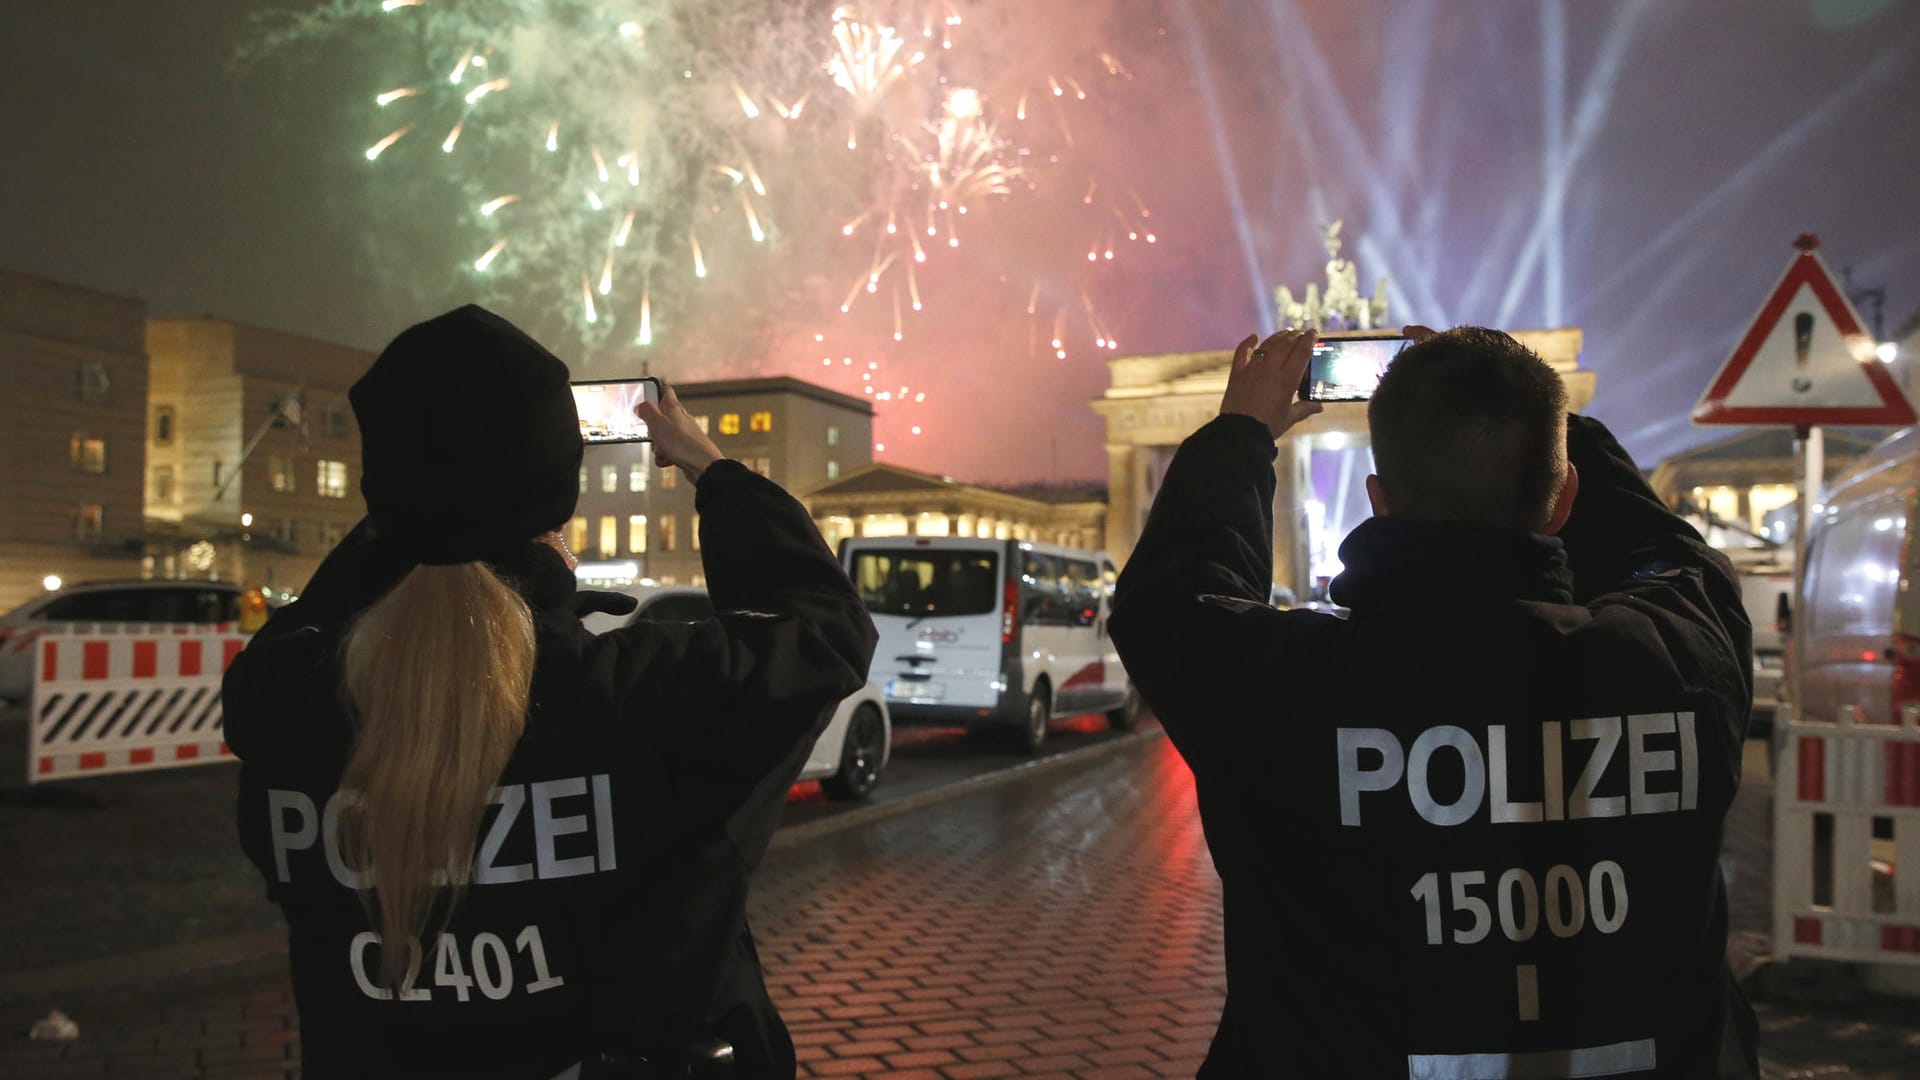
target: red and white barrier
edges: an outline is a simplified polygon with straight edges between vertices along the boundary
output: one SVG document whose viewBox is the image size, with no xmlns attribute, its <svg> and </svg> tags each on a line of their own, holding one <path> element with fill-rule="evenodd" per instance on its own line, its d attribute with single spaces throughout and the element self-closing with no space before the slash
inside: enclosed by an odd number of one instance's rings
<svg viewBox="0 0 1920 1080">
<path fill-rule="evenodd" d="M 1906 708 L 1899 725 L 1861 724 L 1858 711 L 1849 707 L 1833 722 L 1796 721 L 1789 723 L 1775 781 L 1774 954 L 1781 959 L 1794 956 L 1869 963 L 1920 965 L 1920 709 Z"/>
<path fill-rule="evenodd" d="M 119 772 L 150 770 L 231 759 L 223 734 L 220 688 L 223 673 L 249 639 L 230 624 L 50 624 L 37 638 L 28 730 L 27 783 Z"/>
</svg>

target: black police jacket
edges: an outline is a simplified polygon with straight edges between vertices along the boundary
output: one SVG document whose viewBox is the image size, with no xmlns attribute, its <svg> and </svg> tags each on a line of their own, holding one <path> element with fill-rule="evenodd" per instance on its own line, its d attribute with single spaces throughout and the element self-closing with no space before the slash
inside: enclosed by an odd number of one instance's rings
<svg viewBox="0 0 1920 1080">
<path fill-rule="evenodd" d="M 704 472 L 697 486 L 703 561 L 717 617 L 700 623 L 644 622 L 595 638 L 576 617 L 574 577 L 554 550 L 538 544 L 501 566 L 534 611 L 538 654 L 525 733 L 497 786 L 476 843 L 474 881 L 444 927 L 430 924 L 411 985 L 391 994 L 377 979 L 381 941 L 336 841 L 339 783 L 355 728 L 339 687 L 341 639 L 353 616 L 407 572 L 363 525 L 324 562 L 300 600 L 278 612 L 233 662 L 223 686 L 227 740 L 243 763 L 238 811 L 242 843 L 286 917 L 306 1076 L 549 1077 L 583 1058 L 672 1059 L 705 1034 L 743 1040 L 741 1076 L 793 1076 L 791 1045 L 769 1001 L 744 926 L 748 878 L 766 849 L 791 783 L 838 700 L 863 685 L 876 637 L 867 612 L 803 508 L 776 485 L 729 460 Z"/>
<path fill-rule="evenodd" d="M 1727 906 L 1718 861 L 1724 818 L 1737 788 L 1751 692 L 1750 630 L 1730 565 L 1657 500 L 1627 455 L 1596 420 L 1570 417 L 1569 450 L 1582 482 L 1563 537 L 1382 517 L 1363 522 L 1344 543 L 1333 596 L 1351 616 L 1270 608 L 1275 446 L 1261 422 L 1232 414 L 1211 422 L 1180 447 L 1119 585 L 1110 630 L 1130 674 L 1195 774 L 1198 805 L 1224 894 L 1228 1000 L 1201 1077 L 1755 1077 L 1754 1021 L 1725 964 Z"/>
</svg>

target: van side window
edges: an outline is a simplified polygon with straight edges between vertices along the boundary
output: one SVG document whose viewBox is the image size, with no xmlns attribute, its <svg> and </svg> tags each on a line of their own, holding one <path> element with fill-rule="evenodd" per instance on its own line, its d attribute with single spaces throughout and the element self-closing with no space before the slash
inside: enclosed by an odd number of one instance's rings
<svg viewBox="0 0 1920 1080">
<path fill-rule="evenodd" d="M 1103 586 L 1099 570 L 1093 562 L 1069 558 L 1063 560 L 1066 576 L 1069 625 L 1084 627 L 1093 625 L 1100 611 Z"/>
<path fill-rule="evenodd" d="M 1882 636 L 1891 634 L 1901 572 L 1900 548 L 1905 534 L 1905 510 L 1898 498 L 1854 506 L 1846 516 L 1826 521 L 1812 552 L 1805 617 L 1811 634 Z"/>
</svg>

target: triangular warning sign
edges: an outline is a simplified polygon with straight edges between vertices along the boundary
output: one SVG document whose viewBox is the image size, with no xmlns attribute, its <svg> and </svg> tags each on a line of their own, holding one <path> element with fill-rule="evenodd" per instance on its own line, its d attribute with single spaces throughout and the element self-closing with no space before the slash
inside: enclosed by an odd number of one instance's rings
<svg viewBox="0 0 1920 1080">
<path fill-rule="evenodd" d="M 1874 355 L 1875 344 L 1809 242 L 1791 262 L 1753 322 L 1693 410 L 1692 419 L 1697 424 L 1771 425 L 1908 425 L 1917 417 L 1904 392 Z"/>
</svg>

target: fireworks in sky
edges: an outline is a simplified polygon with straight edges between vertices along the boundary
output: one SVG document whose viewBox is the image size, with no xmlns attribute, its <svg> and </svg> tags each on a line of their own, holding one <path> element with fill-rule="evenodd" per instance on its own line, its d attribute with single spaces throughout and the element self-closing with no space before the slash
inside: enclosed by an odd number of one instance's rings
<svg viewBox="0 0 1920 1080">
<path fill-rule="evenodd" d="M 718 327 L 807 340 L 825 365 L 878 401 L 925 401 L 853 342 L 908 342 L 917 316 L 968 266 L 958 249 L 993 230 L 979 226 L 1012 200 L 1034 200 L 1083 231 L 1072 254 L 1020 252 L 996 263 L 1035 269 L 1011 288 L 1007 316 L 1027 319 L 1036 357 L 1065 361 L 1074 353 L 1119 348 L 1096 303 L 1097 276 L 1129 247 L 1156 242 L 1149 210 L 1121 179 L 1096 176 L 1076 159 L 1074 117 L 1104 85 L 1132 78 L 1118 57 L 1094 47 L 1063 57 L 1027 25 L 1052 6 L 1024 0 L 884 0 L 839 4 L 774 0 L 336 0 L 282 28 L 263 43 L 272 48 L 366 33 L 396 58 L 393 82 L 368 93 L 369 133 L 361 152 L 376 167 L 430 180 L 462 204 L 449 217 L 478 289 L 550 312 L 597 357 L 714 339 Z M 444 213 L 447 207 L 404 207 L 406 215 Z"/>
</svg>

